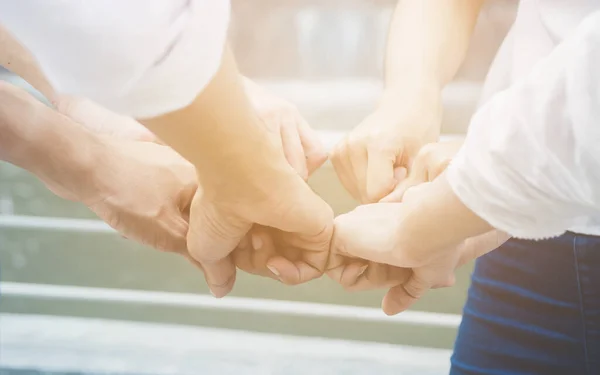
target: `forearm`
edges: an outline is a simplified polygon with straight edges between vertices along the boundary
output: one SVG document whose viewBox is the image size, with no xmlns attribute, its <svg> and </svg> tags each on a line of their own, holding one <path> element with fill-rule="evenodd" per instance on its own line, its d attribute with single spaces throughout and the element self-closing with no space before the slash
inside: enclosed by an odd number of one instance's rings
<svg viewBox="0 0 600 375">
<path fill-rule="evenodd" d="M 465 57 L 471 37 L 483 0 L 450 0 L 446 1 L 430 0 L 399 0 L 389 31 L 385 69 L 385 88 L 383 100 L 397 103 L 396 97 L 407 94 L 414 95 L 420 92 L 439 91 L 453 78 Z"/>
<path fill-rule="evenodd" d="M 190 106 L 178 111 L 156 118 L 141 121 L 166 143 L 195 165 L 201 179 L 215 179 L 219 176 L 237 176 L 240 182 L 253 183 L 269 175 L 289 172 L 282 151 L 277 145 L 277 135 L 269 133 L 256 114 L 245 93 L 242 78 L 237 69 L 232 53 L 226 48 L 220 69 L 209 84 Z M 230 183 L 234 181 L 219 181 L 219 183 Z"/>
<path fill-rule="evenodd" d="M 65 198 L 83 200 L 92 193 L 89 188 L 93 186 L 92 174 L 93 168 L 97 163 L 101 143 L 98 138 L 73 122 L 44 105 L 23 90 L 0 81 L 0 159 L 16 165 L 34 174 L 55 191 Z M 80 182 L 87 181 L 87 185 Z M 85 185 L 89 189 L 84 190 Z"/>
<path fill-rule="evenodd" d="M 495 227 L 517 237 L 537 239 L 559 235 L 572 226 L 578 217 L 594 215 L 600 210 L 600 130 L 597 120 L 600 116 L 600 75 L 597 68 L 600 64 L 600 12 L 596 12 L 587 18 L 571 36 L 544 59 L 537 63 L 528 76 L 494 97 L 476 113 L 471 122 L 465 145 L 448 169 L 448 177 L 454 191 L 465 204 Z"/>
</svg>

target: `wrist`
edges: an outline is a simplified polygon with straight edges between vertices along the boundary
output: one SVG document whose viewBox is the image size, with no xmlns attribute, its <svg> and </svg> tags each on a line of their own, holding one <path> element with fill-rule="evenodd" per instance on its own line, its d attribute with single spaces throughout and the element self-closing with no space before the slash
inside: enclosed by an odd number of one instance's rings
<svg viewBox="0 0 600 375">
<path fill-rule="evenodd" d="M 100 139 L 93 134 L 81 129 L 73 131 L 68 127 L 54 131 L 41 132 L 39 136 L 25 141 L 26 152 L 18 164 L 38 177 L 54 193 L 65 199 L 83 202 L 92 201 L 97 194 L 99 185 L 96 181 L 96 170 L 105 158 L 101 154 L 101 150 L 104 146 Z"/>
<path fill-rule="evenodd" d="M 98 157 L 97 152 L 100 148 L 98 138 L 68 118 L 59 114 L 34 98 L 24 90 L 8 84 L 0 84 L 0 158 L 31 172 L 46 184 L 50 189 L 63 198 L 77 200 L 87 195 L 88 182 L 93 175 L 94 167 L 102 158 Z"/>
<path fill-rule="evenodd" d="M 425 144 L 438 141 L 441 130 L 443 107 L 441 91 L 437 89 L 423 86 L 416 87 L 408 87 L 404 90 L 386 90 L 383 94 L 374 113 L 371 115 L 378 119 L 374 123 L 386 127 L 390 130 L 389 134 L 393 137 L 394 134 L 403 138 L 409 137 L 413 139 L 421 146 Z"/>
<path fill-rule="evenodd" d="M 402 111 L 405 103 L 421 104 L 428 106 L 441 106 L 441 101 L 443 87 L 436 80 L 418 79 L 404 79 L 400 85 L 386 85 L 378 103 L 378 110 L 382 110 L 390 112 L 395 111 L 397 112 Z"/>
<path fill-rule="evenodd" d="M 408 213 L 399 230 L 401 238 L 409 243 L 402 244 L 402 248 L 413 249 L 414 253 L 413 257 L 419 263 L 424 264 L 441 255 L 446 251 L 452 249 L 466 239 L 475 236 L 485 233 L 493 229 L 488 223 L 473 212 L 460 200 L 451 188 L 444 175 L 442 175 L 432 182 L 424 185 L 415 197 L 408 197 L 406 204 L 411 204 L 412 208 L 408 210 Z"/>
<path fill-rule="evenodd" d="M 260 139 L 247 138 L 235 148 L 235 142 L 225 145 L 205 158 L 194 162 L 200 184 L 207 195 L 216 196 L 228 196 L 237 195 L 241 198 L 253 194 L 260 194 L 252 199 L 266 199 L 276 189 L 282 188 L 290 182 L 296 180 L 297 174 L 286 160 L 283 151 L 272 138 L 268 136 Z"/>
</svg>

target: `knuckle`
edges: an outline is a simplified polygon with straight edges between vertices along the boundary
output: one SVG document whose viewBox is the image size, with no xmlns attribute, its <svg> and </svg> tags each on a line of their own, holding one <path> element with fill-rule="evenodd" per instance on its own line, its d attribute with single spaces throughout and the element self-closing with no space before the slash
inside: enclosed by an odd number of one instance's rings
<svg viewBox="0 0 600 375">
<path fill-rule="evenodd" d="M 317 151 L 312 152 L 305 157 L 307 157 L 307 161 L 311 164 L 321 164 L 325 162 L 327 160 L 328 156 L 326 152 L 321 150 Z"/>
<path fill-rule="evenodd" d="M 428 288 L 427 284 L 417 276 L 413 275 L 409 282 L 405 283 L 403 287 L 408 295 L 416 299 L 418 299 L 422 297 Z"/>
</svg>

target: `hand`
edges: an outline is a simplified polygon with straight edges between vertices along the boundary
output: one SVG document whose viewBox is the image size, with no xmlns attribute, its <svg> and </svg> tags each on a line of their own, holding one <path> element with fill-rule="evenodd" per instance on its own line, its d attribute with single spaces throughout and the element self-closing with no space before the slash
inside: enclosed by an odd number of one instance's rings
<svg viewBox="0 0 600 375">
<path fill-rule="evenodd" d="M 441 258 L 429 265 L 422 267 L 413 269 L 412 273 L 408 279 L 400 285 L 395 286 L 390 289 L 384 297 L 382 304 L 383 311 L 389 315 L 394 315 L 404 311 L 410 307 L 425 294 L 428 290 L 441 287 L 449 287 L 453 286 L 455 282 L 454 271 L 459 267 L 499 247 L 511 237 L 507 233 L 496 230 L 492 230 L 484 234 L 467 239 L 455 248 L 449 251 L 449 256 Z"/>
<path fill-rule="evenodd" d="M 309 235 L 301 232 L 293 235 L 267 226 L 253 225 L 252 229 L 242 240 L 231 255 L 231 260 L 235 266 L 249 273 L 269 277 L 290 285 L 294 285 L 308 281 L 322 275 L 327 259 L 332 225 L 327 225 L 327 229 L 315 235 Z M 245 90 L 265 129 L 278 141 L 277 147 L 282 150 L 290 166 L 305 180 L 326 161 L 327 155 L 316 133 L 312 130 L 293 105 L 284 100 L 274 96 L 247 78 L 243 78 Z M 221 295 L 227 292 L 226 288 L 216 286 L 214 294 Z"/>
<path fill-rule="evenodd" d="M 333 246 L 327 274 L 333 279 L 350 291 L 359 290 L 385 288 L 400 285 L 407 281 L 412 274 L 410 269 L 391 266 L 386 264 L 360 260 L 352 257 L 348 258 L 336 252 L 335 246 Z M 409 188 L 434 179 L 445 170 L 451 160 L 462 144 L 463 139 L 445 142 L 431 143 L 422 147 L 415 158 L 409 175 L 397 185 L 393 192 L 383 198 L 380 202 L 400 202 L 404 194 Z M 385 212 L 386 206 L 382 205 L 374 207 Z M 362 273 L 354 270 L 360 266 L 365 267 L 360 269 Z M 385 215 L 382 219 L 386 222 Z"/>
<path fill-rule="evenodd" d="M 431 182 L 445 171 L 452 159 L 460 149 L 465 139 L 456 139 L 456 140 L 432 143 L 423 146 L 415 158 L 408 177 L 398 184 L 392 192 L 381 200 L 381 202 L 400 202 L 405 192 L 411 188 L 426 182 Z"/>
<path fill-rule="evenodd" d="M 69 176 L 69 188 L 65 188 L 65 179 L 58 185 L 49 185 L 50 189 L 64 198 L 80 201 L 123 236 L 159 250 L 187 254 L 186 237 L 188 230 L 188 209 L 197 187 L 195 170 L 193 166 L 168 147 L 148 142 L 121 140 L 110 137 L 99 136 L 100 144 L 96 147 L 97 157 L 93 169 L 86 173 Z"/>
<path fill-rule="evenodd" d="M 199 192 L 195 197 L 192 204 L 188 245 L 191 254 L 203 267 L 206 279 L 212 293 L 217 297 L 222 297 L 230 292 L 235 282 L 236 266 L 247 272 L 277 279 L 289 285 L 294 285 L 306 282 L 319 277 L 324 273 L 328 258 L 331 238 L 333 234 L 333 213 L 330 207 L 314 193 L 298 175 L 290 169 L 287 180 L 271 184 L 264 192 L 265 196 L 246 201 L 241 198 L 236 199 L 229 196 L 239 197 L 237 193 L 221 191 L 218 196 Z"/>
<path fill-rule="evenodd" d="M 296 107 L 287 101 L 273 95 L 249 79 L 244 77 L 245 90 L 254 108 L 266 127 L 270 132 L 279 136 L 286 159 L 299 174 L 305 180 L 327 160 L 327 154 L 316 133 L 303 118 Z"/>
<path fill-rule="evenodd" d="M 244 239 L 239 244 L 232 254 L 233 260 L 237 267 L 246 272 L 278 280 L 287 285 L 297 285 L 308 281 L 320 276 L 324 273 L 328 258 L 332 231 L 332 225 L 324 231 L 316 235 L 297 234 L 293 235 L 279 230 L 259 225 L 255 225 Z"/>
<path fill-rule="evenodd" d="M 82 202 L 124 236 L 162 250 L 186 253 L 187 218 L 186 210 L 196 189 L 196 174 L 193 166 L 169 148 L 152 143 L 127 140 L 90 132 L 79 124 L 40 102 L 24 90 L 0 81 L 0 145 L 0 158 L 28 170 L 41 180 L 55 193 L 63 198 Z M 117 128 L 120 123 L 116 122 L 112 125 Z M 90 121 L 99 118 L 92 116 Z"/>
<path fill-rule="evenodd" d="M 490 230 L 489 226 L 471 212 L 455 197 L 442 176 L 433 182 L 424 184 L 412 189 L 406 194 L 402 203 L 380 203 L 362 206 L 349 213 L 336 218 L 332 250 L 349 257 L 364 259 L 393 266 L 412 269 L 411 275 L 398 285 L 392 288 L 384 300 L 383 306 L 386 313 L 393 314 L 405 310 L 428 290 L 432 288 L 452 285 L 454 281 L 453 272 L 459 265 L 484 254 L 496 248 L 509 237 L 505 234 Z M 433 221 L 434 225 L 427 225 Z"/>
<path fill-rule="evenodd" d="M 316 195 L 286 160 L 280 134 L 269 131 L 252 106 L 230 49 L 226 47 L 220 67 L 209 83 L 187 107 L 153 118 L 139 120 L 163 141 L 170 145 L 195 166 L 199 184 L 203 189 L 195 194 L 191 204 L 187 245 L 191 256 L 202 266 L 208 286 L 215 296 L 221 297 L 229 293 L 235 283 L 236 269 L 231 254 L 253 226 L 264 226 L 280 231 L 286 242 L 301 249 L 313 243 L 324 243 L 315 251 L 295 252 L 291 261 L 295 267 L 310 266 L 303 276 L 309 279 L 321 276 L 325 269 L 330 240 L 333 229 L 333 214 L 330 207 Z"/>
<path fill-rule="evenodd" d="M 369 116 L 342 141 L 336 146 L 331 156 L 332 163 L 343 185 L 353 197 L 363 203 L 375 203 L 392 191 L 398 182 L 402 180 L 410 170 L 413 160 L 423 145 L 437 141 L 440 132 L 442 105 L 440 92 L 435 90 L 415 94 L 413 89 L 413 95 L 396 95 L 384 96 L 382 103 L 376 111 Z"/>
</svg>

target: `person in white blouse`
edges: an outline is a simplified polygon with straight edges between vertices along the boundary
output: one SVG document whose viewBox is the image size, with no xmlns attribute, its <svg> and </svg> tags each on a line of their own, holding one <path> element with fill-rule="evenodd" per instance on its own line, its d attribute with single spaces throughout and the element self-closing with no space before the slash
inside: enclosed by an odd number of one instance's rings
<svg viewBox="0 0 600 375">
<path fill-rule="evenodd" d="M 452 78 L 462 60 L 482 1 L 462 0 L 443 1 L 399 1 L 390 39 L 386 64 L 386 87 L 379 109 L 338 146 L 332 158 L 341 179 L 350 192 L 367 204 L 337 218 L 332 248 L 341 253 L 401 267 L 412 267 L 412 273 L 406 282 L 391 289 L 384 299 L 383 309 L 391 315 L 405 310 L 432 287 L 452 284 L 454 267 L 508 242 L 478 260 L 452 361 L 451 374 L 600 374 L 600 314 L 600 109 L 600 2 L 583 0 L 520 0 L 516 20 L 489 73 L 480 108 L 472 118 L 464 144 L 456 143 L 427 144 L 436 141 L 439 133 L 441 88 Z M 465 248 L 465 244 L 474 241 L 480 246 Z"/>
</svg>

